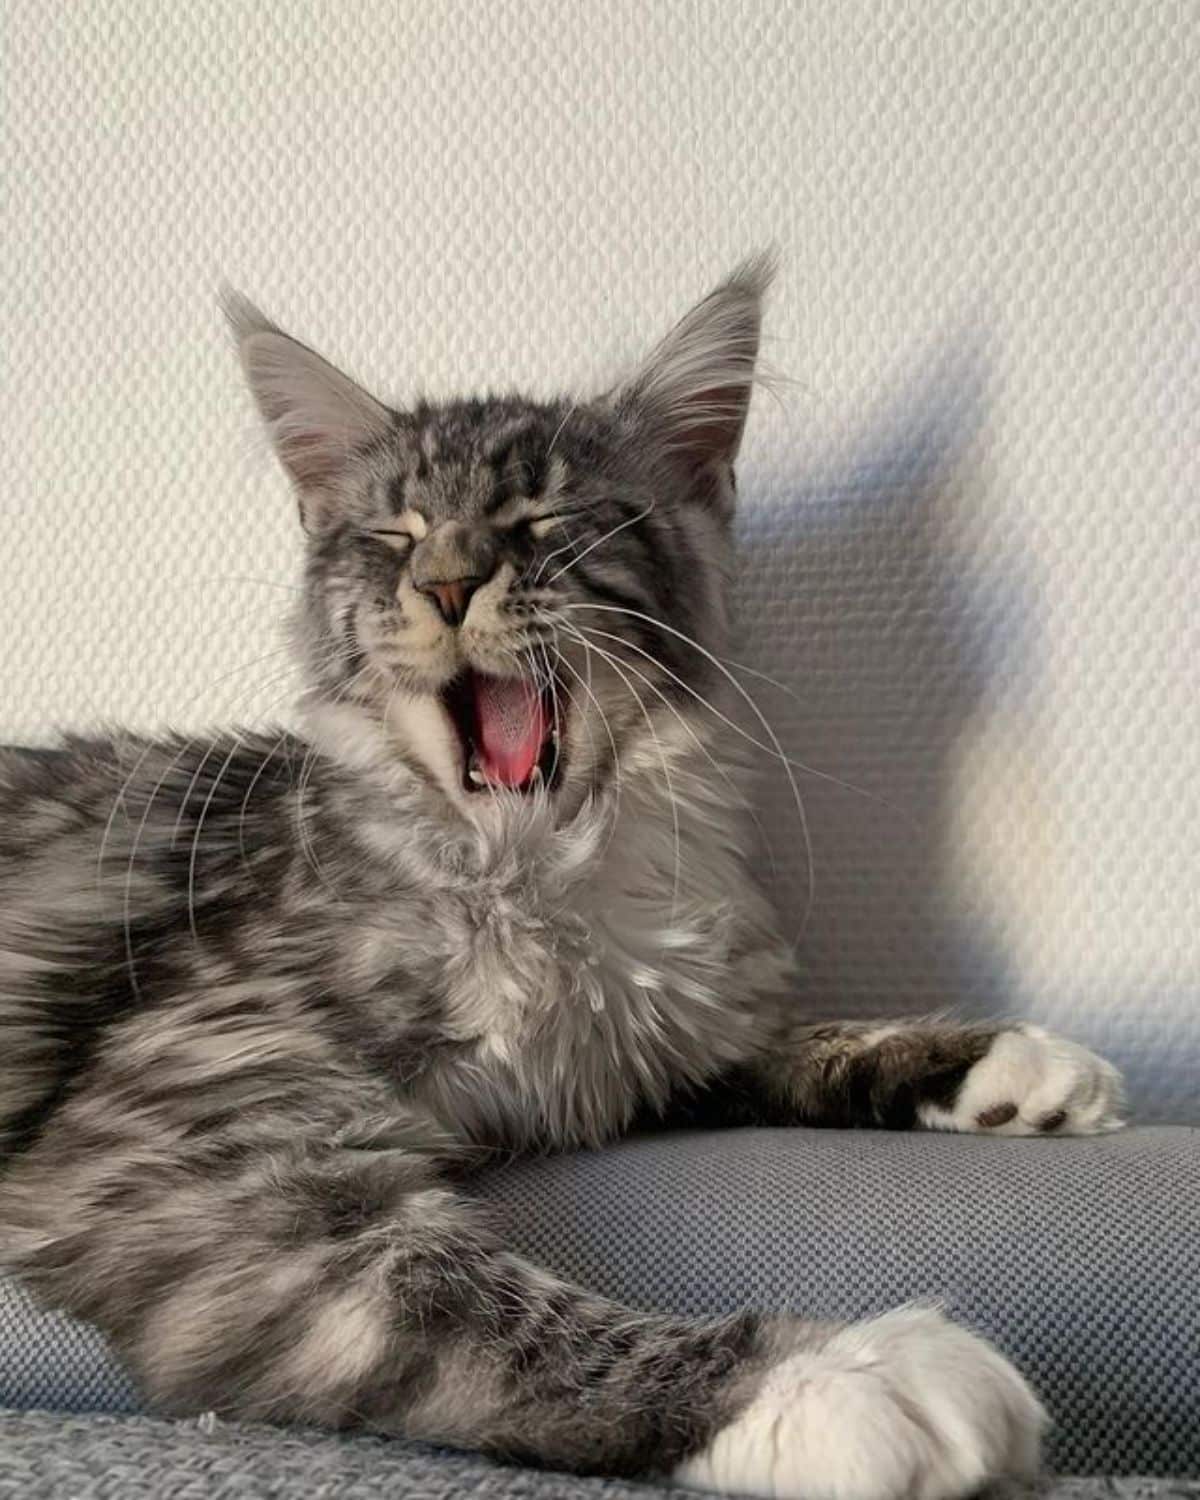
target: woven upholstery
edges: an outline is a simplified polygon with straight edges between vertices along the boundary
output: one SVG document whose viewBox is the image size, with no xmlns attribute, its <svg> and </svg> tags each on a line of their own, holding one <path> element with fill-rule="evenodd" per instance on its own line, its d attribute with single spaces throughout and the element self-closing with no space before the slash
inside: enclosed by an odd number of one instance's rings
<svg viewBox="0 0 1200 1500">
<path fill-rule="evenodd" d="M 256 1500 L 516 1500 L 648 1500 L 667 1491 L 661 1486 L 505 1468 L 474 1456 L 384 1440 L 194 1422 L 171 1423 L 144 1417 L 65 1417 L 55 1414 L 0 1414 L 0 1500 Z M 1199 1500 L 1200 1481 L 1137 1479 L 1075 1479 L 1048 1481 L 1029 1500 Z"/>
<path fill-rule="evenodd" d="M 598 1289 L 643 1304 L 692 1314 L 758 1304 L 842 1317 L 860 1317 L 914 1298 L 941 1298 L 954 1314 L 998 1341 L 1037 1386 L 1057 1422 L 1049 1454 L 1062 1473 L 1200 1473 L 1200 1130 L 1163 1127 L 1096 1139 L 1031 1141 L 863 1132 L 742 1131 L 630 1142 L 601 1153 L 517 1165 L 483 1182 L 486 1196 L 502 1208 L 511 1238 L 526 1252 Z"/>
</svg>

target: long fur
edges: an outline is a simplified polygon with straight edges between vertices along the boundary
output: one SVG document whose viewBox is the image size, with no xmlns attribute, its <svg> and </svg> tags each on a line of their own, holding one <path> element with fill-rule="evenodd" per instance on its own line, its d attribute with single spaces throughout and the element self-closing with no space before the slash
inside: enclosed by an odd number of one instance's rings
<svg viewBox="0 0 1200 1500">
<path fill-rule="evenodd" d="M 495 1153 L 597 1146 L 644 1119 L 984 1128 L 1023 1099 L 1012 1065 L 983 1073 L 996 1027 L 824 1025 L 795 1013 L 791 956 L 752 877 L 740 766 L 723 681 L 733 462 L 746 416 L 768 263 L 740 269 L 698 306 L 614 394 L 538 405 L 513 395 L 392 412 L 240 299 L 227 304 L 251 389 L 296 488 L 310 543 L 293 640 L 306 677 L 302 733 L 70 737 L 54 750 L 0 753 L 0 1259 L 45 1300 L 101 1325 L 159 1405 L 381 1428 L 587 1471 L 670 1471 L 711 1486 L 821 1495 L 821 1456 L 855 1439 L 828 1426 L 807 1456 L 802 1429 L 767 1453 L 783 1369 L 825 1370 L 844 1385 L 850 1349 L 910 1349 L 924 1323 L 897 1343 L 758 1312 L 695 1324 L 633 1311 L 571 1286 L 506 1252 L 454 1183 Z M 898 1362 L 890 1377 L 904 1410 L 936 1405 L 974 1362 L 977 1398 L 955 1417 L 955 1443 L 912 1493 L 957 1494 L 979 1465 L 996 1474 L 1027 1464 L 1040 1418 L 1019 1377 L 969 1334 L 935 1332 L 915 1388 Z M 530 791 L 469 791 L 442 694 L 465 668 L 539 681 L 557 700 L 562 766 Z M 1072 1053 L 1070 1079 L 1043 1053 L 1029 1129 L 1106 1128 L 1116 1087 Z M 470 574 L 474 591 L 460 626 L 438 613 L 425 580 Z M 890 1494 L 867 1474 L 859 1487 L 827 1477 L 830 1494 Z"/>
</svg>

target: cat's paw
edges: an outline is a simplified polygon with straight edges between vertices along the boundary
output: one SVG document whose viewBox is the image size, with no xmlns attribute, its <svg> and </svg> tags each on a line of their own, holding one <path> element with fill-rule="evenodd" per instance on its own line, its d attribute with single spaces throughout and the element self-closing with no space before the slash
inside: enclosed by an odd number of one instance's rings
<svg viewBox="0 0 1200 1500">
<path fill-rule="evenodd" d="M 1005 1135 L 1092 1134 L 1116 1130 L 1122 1125 L 1123 1088 L 1120 1073 L 1110 1064 L 1084 1047 L 1027 1024 L 998 1034 L 984 1057 L 970 1068 L 951 1107 L 929 1104 L 919 1106 L 920 1123 L 930 1128 Z"/>
<path fill-rule="evenodd" d="M 693 1488 L 790 1500 L 959 1500 L 995 1478 L 1031 1478 L 1037 1471 L 1044 1412 L 1022 1377 L 992 1346 L 929 1308 L 902 1308 L 878 1318 L 841 1328 L 824 1345 L 791 1354 L 768 1372 L 749 1406 L 674 1474 L 677 1481 Z"/>
</svg>

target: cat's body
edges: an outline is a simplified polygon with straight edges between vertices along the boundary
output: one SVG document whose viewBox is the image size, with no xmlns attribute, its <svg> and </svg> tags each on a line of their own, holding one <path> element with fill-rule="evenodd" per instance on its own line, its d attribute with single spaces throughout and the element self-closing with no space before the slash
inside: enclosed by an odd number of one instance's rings
<svg viewBox="0 0 1200 1500">
<path fill-rule="evenodd" d="M 503 1151 L 597 1146 L 626 1128 L 640 1108 L 663 1109 L 674 1091 L 699 1084 L 758 1053 L 780 1025 L 768 997 L 783 998 L 790 975 L 767 908 L 738 863 L 737 819 L 698 766 L 674 757 L 675 813 L 631 770 L 619 800 L 590 804 L 559 826 L 546 803 L 522 804 L 493 832 L 436 825 L 433 793 L 413 779 L 395 788 L 346 771 L 295 737 L 245 736 L 194 740 L 82 740 L 49 758 L 0 751 L 0 818 L 7 833 L 0 871 L 13 870 L 0 918 L 8 991 L 5 1052 L 0 1059 L 0 1140 L 26 1146 L 101 1050 L 148 1065 L 144 1037 L 155 1026 L 153 1078 L 171 1109 L 195 1092 L 209 1109 L 222 1090 L 223 1049 L 257 1076 L 263 1059 L 289 1072 L 303 1112 L 314 1097 L 344 1124 L 397 1110 L 436 1140 Z M 22 979 L 29 992 L 26 1026 L 19 1025 L 15 990 Z M 335 1067 L 345 1092 L 317 1085 Z M 189 1051 L 199 1030 L 211 1055 Z"/>
<path fill-rule="evenodd" d="M 700 1325 L 634 1312 L 564 1284 L 504 1251 L 452 1183 L 496 1152 L 603 1144 L 643 1116 L 1034 1131 L 1108 1129 L 1115 1120 L 1116 1075 L 1091 1055 L 1029 1029 L 939 1024 L 821 1025 L 797 1012 L 788 951 L 748 870 L 743 779 L 731 750 L 723 597 L 733 473 L 756 347 L 763 266 L 746 268 L 699 306 L 622 391 L 582 407 L 501 401 L 392 413 L 239 303 L 233 312 L 251 385 L 298 492 L 312 542 L 297 639 L 309 676 L 304 736 L 73 740 L 55 752 L 0 752 L 0 1254 L 43 1297 L 106 1327 L 155 1399 L 171 1407 L 377 1426 L 585 1470 L 673 1472 L 706 1487 L 813 1496 L 951 1496 L 1034 1461 L 1040 1417 L 1019 1376 L 985 1345 L 930 1313 L 906 1313 L 845 1330 L 759 1313 Z"/>
</svg>

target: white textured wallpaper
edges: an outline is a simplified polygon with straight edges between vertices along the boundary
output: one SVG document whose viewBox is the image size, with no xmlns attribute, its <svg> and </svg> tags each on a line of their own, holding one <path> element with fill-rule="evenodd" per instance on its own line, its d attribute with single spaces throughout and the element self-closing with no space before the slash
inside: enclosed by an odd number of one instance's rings
<svg viewBox="0 0 1200 1500">
<path fill-rule="evenodd" d="M 1105 1049 L 1125 1066 L 1147 1114 L 1196 1116 L 1200 1070 L 1200 203 L 1200 8 L 1183 3 L 756 3 L 752 0 L 243 4 L 222 0 L 5 0 L 3 54 L 3 484 L 0 735 L 45 739 L 55 724 L 123 718 L 148 726 L 280 712 L 289 685 L 271 623 L 286 603 L 297 551 L 291 500 L 257 438 L 214 303 L 222 276 L 389 398 L 518 383 L 539 392 L 606 380 L 747 250 L 775 241 L 785 257 L 769 318 L 768 360 L 793 381 L 781 404 L 759 404 L 743 452 L 742 660 L 783 680 L 796 697 L 746 678 L 793 755 L 862 791 L 804 777 L 817 878 L 805 940 L 806 986 L 820 1005 L 865 1012 L 958 1003 L 970 1010 L 1030 1014 Z M 803 846 L 778 775 L 764 789 L 781 899 L 795 927 L 806 904 Z"/>
</svg>

